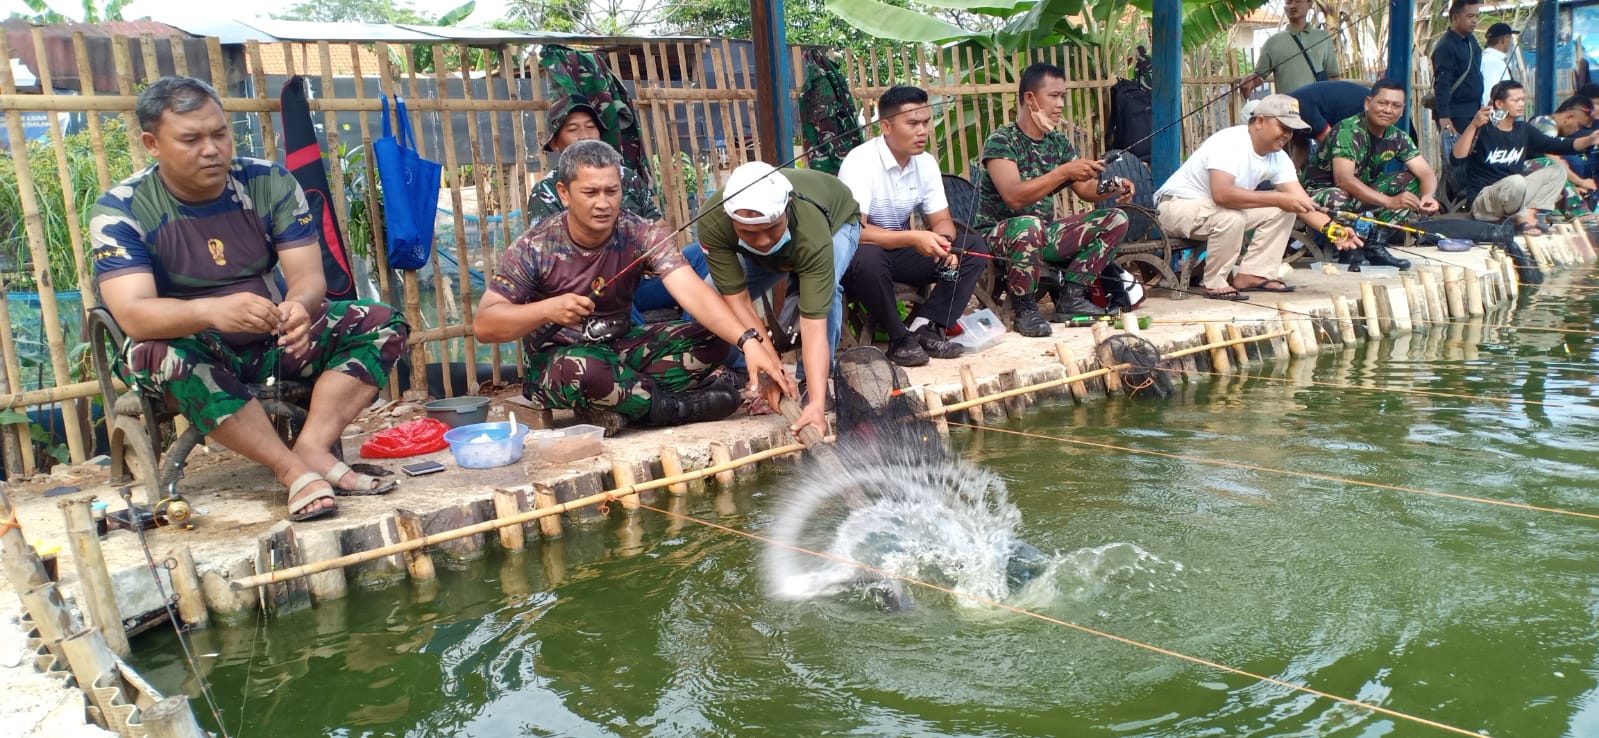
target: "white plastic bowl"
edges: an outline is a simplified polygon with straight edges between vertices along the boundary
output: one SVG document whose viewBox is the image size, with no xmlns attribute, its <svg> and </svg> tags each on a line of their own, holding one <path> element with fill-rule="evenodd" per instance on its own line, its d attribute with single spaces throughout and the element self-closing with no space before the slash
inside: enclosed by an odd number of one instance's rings
<svg viewBox="0 0 1599 738">
<path fill-rule="evenodd" d="M 514 426 L 507 422 L 473 424 L 457 427 L 446 432 L 444 438 L 449 445 L 457 463 L 464 468 L 494 468 L 503 466 L 519 461 L 523 454 L 524 440 L 529 431 L 528 427 L 519 423 Z"/>
</svg>

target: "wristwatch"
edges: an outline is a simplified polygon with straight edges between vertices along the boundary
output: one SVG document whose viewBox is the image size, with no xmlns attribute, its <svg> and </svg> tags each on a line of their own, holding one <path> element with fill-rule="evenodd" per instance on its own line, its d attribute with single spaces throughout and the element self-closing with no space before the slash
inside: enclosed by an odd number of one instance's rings
<svg viewBox="0 0 1599 738">
<path fill-rule="evenodd" d="M 764 342 L 764 338 L 758 330 L 754 328 L 749 328 L 737 339 L 736 344 L 739 350 L 743 351 L 745 342 L 753 339 L 759 342 Z"/>
</svg>

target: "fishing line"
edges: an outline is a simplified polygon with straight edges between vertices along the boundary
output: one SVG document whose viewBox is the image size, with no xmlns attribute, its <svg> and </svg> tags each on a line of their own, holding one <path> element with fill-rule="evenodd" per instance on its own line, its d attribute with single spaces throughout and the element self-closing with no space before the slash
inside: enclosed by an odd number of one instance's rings
<svg viewBox="0 0 1599 738">
<path fill-rule="evenodd" d="M 198 666 L 184 626 L 180 624 L 180 618 L 173 608 L 178 596 L 169 593 L 161 579 L 156 562 L 148 545 L 143 526 L 139 524 L 137 509 L 132 499 L 131 487 L 122 487 L 119 492 L 127 507 L 136 534 L 165 611 L 172 624 L 186 662 L 198 683 L 204 700 L 224 738 L 232 738 L 228 732 L 220 710 L 205 676 Z M 176 562 L 170 558 L 158 566 L 171 572 L 176 568 Z"/>
<path fill-rule="evenodd" d="M 1050 440 L 1100 449 L 1124 452 L 1261 472 L 1269 472 L 1321 481 L 1367 487 L 1524 510 L 1556 514 L 1599 521 L 1599 514 L 1449 493 L 1403 486 L 1341 478 L 1327 475 L 1255 465 L 1239 462 L 1211 459 L 1172 453 L 1126 447 L 1109 444 L 964 423 L 949 420 L 948 425 L 1009 434 L 1044 440 Z"/>
<path fill-rule="evenodd" d="M 1594 408 L 1592 405 L 1550 402 L 1507 397 L 1472 395 L 1423 390 L 1386 387 L 1376 387 L 1361 385 L 1295 379 L 1291 377 L 1283 377 L 1210 371 L 1156 366 L 1156 370 L 1172 373 L 1190 373 L 1222 377 L 1232 377 L 1299 384 L 1373 392 L 1383 392 L 1475 400 L 1511 404 L 1519 404 L 1561 408 Z"/>
<path fill-rule="evenodd" d="M 709 528 L 859 569 L 863 571 L 987 606 L 1166 656 L 1365 710 L 1464 736 L 1480 738 L 1488 733 L 1467 730 L 1447 724 L 1374 704 L 1336 695 L 1296 683 L 1252 672 L 1053 617 L 962 591 L 877 568 L 849 558 L 777 542 L 760 535 L 740 530 L 682 513 L 673 512 L 640 502 L 639 508 L 694 523 Z"/>
</svg>

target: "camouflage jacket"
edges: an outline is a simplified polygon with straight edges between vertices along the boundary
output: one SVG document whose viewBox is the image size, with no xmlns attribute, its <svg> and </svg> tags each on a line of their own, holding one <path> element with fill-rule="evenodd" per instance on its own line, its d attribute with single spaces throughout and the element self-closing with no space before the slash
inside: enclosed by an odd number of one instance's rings
<svg viewBox="0 0 1599 738">
<path fill-rule="evenodd" d="M 825 52 L 819 49 L 809 48 L 804 51 L 805 78 L 798 109 L 806 151 L 807 168 L 837 176 L 845 155 L 865 142 L 866 134 L 856 120 L 857 110 L 846 79 Z"/>
<path fill-rule="evenodd" d="M 635 170 L 623 165 L 622 171 L 623 209 L 648 220 L 660 220 L 663 214 L 656 203 L 652 192 Z M 566 209 L 560 200 L 556 188 L 557 172 L 553 170 L 531 188 L 524 215 L 524 221 L 530 228 L 549 215 L 562 212 Z"/>
<path fill-rule="evenodd" d="M 1041 140 L 1033 140 L 1013 122 L 995 130 L 984 143 L 976 183 L 979 194 L 979 209 L 973 225 L 978 228 L 987 228 L 1010 218 L 1027 215 L 1049 220 L 1054 217 L 1055 204 L 1052 193 L 1025 207 L 1013 210 L 1006 205 L 997 188 L 987 174 L 986 163 L 992 159 L 1003 159 L 1015 162 L 1022 181 L 1034 179 L 1047 173 L 1059 166 L 1079 158 L 1080 154 L 1065 134 L 1057 130 L 1049 130 Z"/>
<path fill-rule="evenodd" d="M 1420 155 L 1416 146 L 1409 136 L 1395 126 L 1389 126 L 1381 137 L 1375 139 L 1367 128 L 1362 115 L 1356 115 L 1335 123 L 1305 168 L 1303 182 L 1307 189 L 1335 186 L 1332 165 L 1335 157 L 1355 161 L 1357 179 L 1368 184 L 1374 183 L 1385 174 L 1386 165 L 1392 161 L 1407 161 Z"/>
</svg>

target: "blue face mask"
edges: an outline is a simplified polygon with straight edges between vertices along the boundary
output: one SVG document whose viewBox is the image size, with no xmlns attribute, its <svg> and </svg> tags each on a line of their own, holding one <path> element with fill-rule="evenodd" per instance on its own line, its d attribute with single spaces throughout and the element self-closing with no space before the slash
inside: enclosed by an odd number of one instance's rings
<svg viewBox="0 0 1599 738">
<path fill-rule="evenodd" d="M 781 250 L 791 239 L 791 229 L 785 229 L 784 233 L 772 247 L 765 251 L 758 250 L 749 245 L 742 239 L 738 239 L 738 245 L 745 250 L 753 254 L 760 256 L 769 256 Z"/>
</svg>

